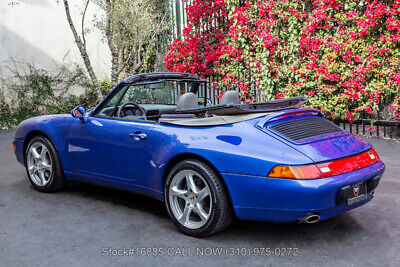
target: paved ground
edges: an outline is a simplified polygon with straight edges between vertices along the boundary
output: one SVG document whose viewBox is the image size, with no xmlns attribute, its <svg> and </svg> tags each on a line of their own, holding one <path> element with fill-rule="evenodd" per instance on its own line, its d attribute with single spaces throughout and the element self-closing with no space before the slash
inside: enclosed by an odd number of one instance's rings
<svg viewBox="0 0 400 267">
<path fill-rule="evenodd" d="M 11 148 L 13 132 L 0 132 L 0 266 L 13 266 L 37 264 L 43 265 L 66 264 L 93 266 L 116 264 L 128 265 L 186 265 L 193 264 L 206 266 L 249 265 L 255 266 L 274 265 L 340 265 L 344 266 L 379 265 L 395 266 L 400 260 L 400 144 L 393 141 L 374 139 L 370 140 L 387 166 L 387 170 L 372 202 L 364 206 L 329 220 L 312 225 L 284 224 L 276 224 L 244 221 L 234 223 L 226 232 L 204 239 L 198 239 L 185 236 L 177 232 L 167 216 L 162 203 L 153 199 L 129 193 L 85 184 L 73 184 L 65 191 L 54 194 L 45 194 L 34 191 L 28 180 L 24 168 L 17 163 Z M 224 251 L 230 248 L 269 248 L 273 251 L 277 248 L 298 248 L 298 256 L 235 256 L 227 258 Z M 104 256 L 110 248 L 114 249 L 133 248 L 154 248 L 164 250 L 165 256 Z M 197 255 L 198 251 L 210 252 L 210 248 L 222 248 L 222 256 L 213 256 Z"/>
</svg>

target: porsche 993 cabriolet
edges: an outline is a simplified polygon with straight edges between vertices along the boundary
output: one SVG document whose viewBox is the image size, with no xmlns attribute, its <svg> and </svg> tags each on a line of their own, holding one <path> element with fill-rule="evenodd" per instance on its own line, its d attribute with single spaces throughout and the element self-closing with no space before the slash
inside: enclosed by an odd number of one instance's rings
<svg viewBox="0 0 400 267">
<path fill-rule="evenodd" d="M 207 96 L 206 81 L 193 74 L 177 73 L 150 73 L 131 76 L 123 80 L 97 107 L 88 112 L 84 105 L 77 106 L 70 115 L 54 115 L 34 117 L 22 122 L 16 130 L 13 145 L 17 160 L 25 166 L 30 182 L 37 191 L 51 192 L 63 189 L 69 180 L 77 180 L 127 190 L 154 197 L 164 202 L 170 218 L 180 231 L 186 234 L 199 237 L 219 232 L 225 229 L 234 218 L 275 222 L 295 222 L 314 223 L 337 215 L 365 204 L 371 200 L 385 168 L 371 144 L 358 139 L 327 119 L 316 109 L 302 107 L 308 100 L 302 96 L 263 102 L 242 104 L 237 91 L 226 91 L 217 105 Z"/>
</svg>

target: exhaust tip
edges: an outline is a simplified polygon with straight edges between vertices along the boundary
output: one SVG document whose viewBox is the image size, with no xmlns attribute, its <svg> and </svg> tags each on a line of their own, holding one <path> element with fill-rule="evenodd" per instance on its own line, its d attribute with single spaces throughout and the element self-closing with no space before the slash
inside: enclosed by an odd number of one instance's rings
<svg viewBox="0 0 400 267">
<path fill-rule="evenodd" d="M 300 223 L 306 223 L 310 224 L 318 222 L 320 220 L 320 216 L 318 214 L 314 213 L 309 213 L 307 214 L 301 218 L 299 220 Z"/>
</svg>

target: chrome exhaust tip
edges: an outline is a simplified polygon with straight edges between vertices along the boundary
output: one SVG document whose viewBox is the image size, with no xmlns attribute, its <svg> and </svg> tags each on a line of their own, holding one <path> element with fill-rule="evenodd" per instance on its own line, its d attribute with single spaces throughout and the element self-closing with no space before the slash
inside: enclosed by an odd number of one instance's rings
<svg viewBox="0 0 400 267">
<path fill-rule="evenodd" d="M 307 214 L 301 218 L 299 220 L 300 223 L 305 223 L 310 224 L 318 222 L 320 220 L 320 216 L 318 214 L 314 213 L 309 213 Z"/>
</svg>

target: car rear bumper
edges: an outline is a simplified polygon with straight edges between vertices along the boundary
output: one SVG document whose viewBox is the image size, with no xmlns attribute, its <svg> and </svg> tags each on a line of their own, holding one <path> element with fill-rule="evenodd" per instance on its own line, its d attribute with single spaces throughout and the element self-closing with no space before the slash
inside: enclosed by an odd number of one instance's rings
<svg viewBox="0 0 400 267">
<path fill-rule="evenodd" d="M 372 199 L 374 191 L 384 171 L 385 167 L 382 161 L 378 161 L 377 163 L 362 169 L 352 172 L 327 178 L 311 180 L 299 180 L 281 179 L 257 176 L 251 176 L 223 173 L 222 175 L 228 188 L 237 217 L 241 219 L 256 220 L 276 222 L 291 222 L 296 221 L 308 213 L 317 213 L 322 220 L 332 217 L 344 212 L 360 206 L 368 202 Z M 353 185 L 363 181 L 367 181 L 368 193 L 366 199 L 351 205 L 347 205 L 346 196 L 346 191 L 341 189 L 349 185 Z"/>
</svg>

